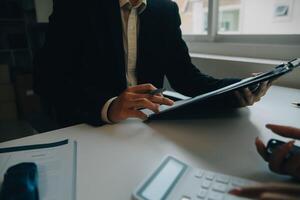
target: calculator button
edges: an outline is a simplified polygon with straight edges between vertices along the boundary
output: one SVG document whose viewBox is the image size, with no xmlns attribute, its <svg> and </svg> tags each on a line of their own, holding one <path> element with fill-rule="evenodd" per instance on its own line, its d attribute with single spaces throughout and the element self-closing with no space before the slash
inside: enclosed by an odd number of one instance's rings
<svg viewBox="0 0 300 200">
<path fill-rule="evenodd" d="M 232 185 L 236 187 L 245 186 L 246 184 L 247 183 L 243 180 L 238 178 L 235 178 L 231 180 Z"/>
<path fill-rule="evenodd" d="M 214 192 L 210 192 L 208 196 L 208 200 L 223 200 L 224 194 L 222 193 Z"/>
<path fill-rule="evenodd" d="M 210 172 L 206 172 L 205 174 L 205 178 L 209 180 L 213 180 L 215 176 L 216 175 Z"/>
<path fill-rule="evenodd" d="M 202 170 L 197 170 L 196 174 L 195 175 L 196 178 L 202 178 L 202 177 L 204 173 Z"/>
<path fill-rule="evenodd" d="M 198 192 L 197 197 L 199 199 L 204 199 L 207 195 L 208 191 L 204 189 L 202 189 Z"/>
<path fill-rule="evenodd" d="M 207 180 L 204 180 L 202 183 L 202 188 L 209 188 L 211 186 L 212 182 Z"/>
<path fill-rule="evenodd" d="M 214 183 L 213 188 L 213 190 L 219 192 L 224 192 L 222 193 L 226 192 L 227 186 L 226 184 L 218 183 Z"/>
<path fill-rule="evenodd" d="M 217 182 L 226 183 L 230 182 L 229 181 L 229 177 L 225 175 L 218 175 L 216 178 Z"/>
</svg>

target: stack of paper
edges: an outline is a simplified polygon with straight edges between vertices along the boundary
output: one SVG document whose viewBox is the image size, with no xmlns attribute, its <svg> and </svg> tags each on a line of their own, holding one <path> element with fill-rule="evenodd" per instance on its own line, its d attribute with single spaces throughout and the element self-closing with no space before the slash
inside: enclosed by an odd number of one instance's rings
<svg viewBox="0 0 300 200">
<path fill-rule="evenodd" d="M 40 199 L 47 200 L 76 200 L 76 150 L 77 146 L 75 141 L 65 140 L 59 142 L 43 144 L 24 146 L 5 148 L 0 149 L 0 184 L 2 184 L 5 173 L 10 167 L 23 162 L 34 162 L 38 167 L 38 178 L 39 182 L 38 185 L 39 195 Z"/>
</svg>

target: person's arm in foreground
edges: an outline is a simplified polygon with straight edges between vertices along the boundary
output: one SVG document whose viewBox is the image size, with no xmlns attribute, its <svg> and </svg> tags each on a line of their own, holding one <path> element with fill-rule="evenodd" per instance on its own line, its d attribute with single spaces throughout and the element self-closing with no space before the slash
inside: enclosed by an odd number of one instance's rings
<svg viewBox="0 0 300 200">
<path fill-rule="evenodd" d="M 269 163 L 269 168 L 273 171 L 277 173 L 285 175 L 289 175 L 297 179 L 300 179 L 300 152 L 291 156 L 287 160 L 286 157 L 289 153 L 293 147 L 295 141 L 291 141 L 279 147 L 275 150 L 271 156 L 268 156 L 265 145 L 258 137 L 256 140 L 256 146 L 259 153 L 265 161 Z M 239 188 L 230 191 L 231 194 L 239 196 L 257 199 L 270 200 L 283 200 L 281 199 L 289 200 L 293 200 L 300 199 L 300 186 L 291 184 L 279 183 L 269 183 L 251 187 Z M 295 139 L 300 139 L 300 129 L 292 127 L 276 125 L 268 124 L 267 128 L 271 129 L 273 132 L 281 136 L 290 138 Z"/>
</svg>

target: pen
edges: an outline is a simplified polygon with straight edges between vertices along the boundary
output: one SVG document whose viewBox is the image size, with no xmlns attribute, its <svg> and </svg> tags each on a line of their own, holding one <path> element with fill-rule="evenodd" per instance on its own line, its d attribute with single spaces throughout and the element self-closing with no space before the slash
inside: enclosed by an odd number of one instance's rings
<svg viewBox="0 0 300 200">
<path fill-rule="evenodd" d="M 160 88 L 160 89 L 153 90 L 148 93 L 148 94 L 153 95 L 160 94 L 164 92 L 166 90 L 164 88 Z"/>
<path fill-rule="evenodd" d="M 298 107 L 300 107 L 300 103 L 295 102 L 293 103 L 292 104 Z"/>
<path fill-rule="evenodd" d="M 152 90 L 148 92 L 148 94 L 153 96 L 157 94 L 161 94 L 166 90 L 163 88 L 159 88 L 161 89 Z M 143 108 L 139 109 L 137 110 L 143 110 L 141 109 Z"/>
</svg>

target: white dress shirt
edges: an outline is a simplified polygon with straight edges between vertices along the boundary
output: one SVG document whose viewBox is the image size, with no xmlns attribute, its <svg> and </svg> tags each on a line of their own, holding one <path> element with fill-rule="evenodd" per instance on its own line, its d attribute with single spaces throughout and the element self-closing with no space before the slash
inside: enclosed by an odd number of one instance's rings
<svg viewBox="0 0 300 200">
<path fill-rule="evenodd" d="M 127 82 L 128 86 L 133 86 L 137 84 L 136 71 L 137 51 L 138 43 L 139 21 L 139 16 L 146 8 L 146 0 L 138 0 L 137 4 L 133 7 L 129 0 L 119 0 L 121 10 L 123 37 L 123 43 L 125 55 L 124 54 L 125 60 L 126 72 Z M 108 111 L 110 104 L 118 97 L 113 97 L 105 103 L 103 107 L 101 112 L 101 116 L 102 120 L 106 122 L 111 123 L 108 118 Z"/>
</svg>

